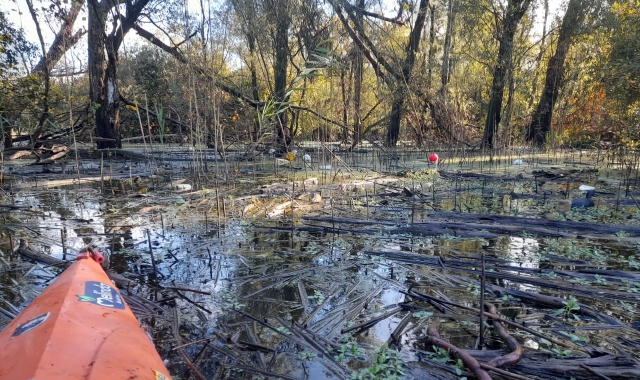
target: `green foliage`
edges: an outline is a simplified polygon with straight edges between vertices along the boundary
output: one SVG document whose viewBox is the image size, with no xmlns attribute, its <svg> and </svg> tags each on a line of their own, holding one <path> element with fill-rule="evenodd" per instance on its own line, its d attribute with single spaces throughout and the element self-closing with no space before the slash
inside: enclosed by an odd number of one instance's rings
<svg viewBox="0 0 640 380">
<path fill-rule="evenodd" d="M 555 311 L 556 315 L 561 315 L 565 318 L 569 318 L 571 317 L 579 321 L 580 317 L 575 313 L 579 311 L 580 307 L 576 298 L 570 295 L 568 301 L 563 301 L 564 307 Z"/>
<path fill-rule="evenodd" d="M 387 343 L 377 350 L 372 360 L 370 367 L 365 369 L 360 370 L 353 373 L 350 379 L 355 380 L 401 380 L 405 374 L 403 367 L 404 367 L 404 363 L 397 351 L 388 348 Z"/>
<path fill-rule="evenodd" d="M 4 79 L 6 76 L 18 74 L 19 59 L 22 55 L 28 58 L 33 57 L 36 50 L 35 46 L 26 40 L 23 29 L 17 29 L 8 21 L 4 12 L 0 11 L 0 79 Z"/>
<path fill-rule="evenodd" d="M 624 104 L 629 105 L 640 100 L 640 58 L 640 20 L 640 1 L 636 0 L 613 2 L 610 13 L 606 19 L 607 25 L 611 31 L 611 49 L 607 64 L 603 67 L 602 78 L 607 87 L 609 93 Z"/>
<path fill-rule="evenodd" d="M 416 312 L 415 312 L 411 315 L 416 318 L 417 318 L 421 321 L 426 320 L 432 317 L 434 313 L 423 310 L 420 311 Z"/>
<path fill-rule="evenodd" d="M 465 367 L 463 362 L 459 359 L 455 359 L 451 358 L 449 350 L 438 347 L 434 345 L 432 348 L 433 352 L 430 354 L 433 361 L 438 363 L 450 365 L 455 371 L 458 376 L 460 376 Z"/>
<path fill-rule="evenodd" d="M 572 352 L 572 350 L 565 350 L 560 347 L 555 346 L 550 350 L 560 356 L 569 356 Z"/>
</svg>

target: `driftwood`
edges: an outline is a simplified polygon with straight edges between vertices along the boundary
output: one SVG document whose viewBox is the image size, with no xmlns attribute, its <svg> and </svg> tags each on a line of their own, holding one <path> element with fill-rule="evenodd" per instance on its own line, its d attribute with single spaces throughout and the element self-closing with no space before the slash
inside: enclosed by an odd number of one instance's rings
<svg viewBox="0 0 640 380">
<path fill-rule="evenodd" d="M 565 238 L 588 237 L 610 237 L 622 231 L 633 237 L 640 237 L 640 227 L 632 226 L 616 226 L 594 223 L 516 217 L 500 215 L 445 212 L 435 212 L 428 215 L 429 222 L 414 223 L 409 226 L 390 229 L 391 234 L 404 234 L 409 233 L 414 235 L 433 236 L 448 234 L 453 236 L 469 238 L 484 238 L 489 239 L 498 237 L 502 235 L 518 235 L 524 232 L 544 237 Z M 385 220 L 366 220 L 346 218 L 332 218 L 304 217 L 305 220 L 330 223 L 334 226 L 340 224 L 363 225 L 377 225 L 396 226 L 401 224 L 397 221 Z M 372 234 L 378 233 L 378 229 L 369 230 L 361 229 L 357 233 Z M 324 227 L 312 227 L 317 230 Z"/>
<path fill-rule="evenodd" d="M 614 380 L 640 379 L 640 367 L 635 360 L 621 355 L 606 354 L 602 356 L 595 357 L 583 356 L 559 357 L 552 353 L 546 352 L 527 352 L 524 358 L 518 363 L 509 368 L 512 370 L 550 380 L 565 380 L 572 377 L 578 380 L 594 380 L 594 375 L 580 365 L 586 365 L 602 375 Z M 503 350 L 466 350 L 470 355 L 480 362 L 488 362 L 507 353 Z"/>
<path fill-rule="evenodd" d="M 496 285 L 487 284 L 487 290 L 493 291 L 495 293 L 499 296 L 508 295 L 519 298 L 522 302 L 535 304 L 540 306 L 553 308 L 557 309 L 564 308 L 566 300 L 558 297 L 544 295 L 536 293 L 532 293 L 511 289 L 504 288 Z M 631 328 L 617 319 L 608 315 L 605 313 L 596 311 L 596 310 L 582 303 L 577 303 L 580 307 L 579 312 L 582 314 L 603 322 L 616 326 L 620 326 L 623 328 Z"/>
<path fill-rule="evenodd" d="M 518 232 L 525 231 L 531 233 L 548 231 L 550 237 L 555 234 L 559 236 L 576 235 L 580 236 L 585 235 L 613 235 L 619 232 L 623 231 L 630 235 L 635 237 L 640 236 L 640 227 L 634 226 L 618 226 L 594 223 L 527 218 L 501 215 L 442 212 L 435 212 L 428 215 L 429 219 L 452 221 L 459 223 L 466 224 L 470 222 L 477 222 L 490 231 L 498 226 L 511 226 Z"/>
<path fill-rule="evenodd" d="M 32 154 L 32 152 L 27 150 L 21 150 L 14 153 L 10 156 L 7 158 L 10 160 L 20 159 L 30 157 Z"/>
<path fill-rule="evenodd" d="M 481 368 L 481 367 L 477 360 L 470 355 L 465 351 L 443 340 L 440 336 L 437 330 L 437 322 L 435 322 L 429 326 L 427 332 L 427 336 L 423 338 L 425 342 L 447 350 L 454 356 L 461 360 L 467 368 L 473 372 L 477 379 L 482 380 L 491 380 L 491 378 L 485 370 Z"/>
<path fill-rule="evenodd" d="M 506 280 L 538 286 L 551 289 L 567 291 L 577 295 L 598 299 L 615 299 L 630 302 L 640 303 L 640 294 L 604 289 L 599 287 L 580 285 L 533 276 L 523 276 L 510 273 L 507 271 L 520 271 L 534 274 L 545 273 L 536 269 L 511 267 L 507 266 L 493 265 L 486 265 L 486 268 L 494 271 L 484 273 L 486 277 L 501 280 Z M 459 271 L 471 274 L 480 274 L 478 269 L 479 263 L 473 260 L 466 260 L 436 256 L 432 256 L 402 251 L 364 251 L 363 253 L 374 256 L 381 256 L 390 260 L 412 264 Z M 570 273 L 569 271 L 563 271 L 564 275 Z"/>
<path fill-rule="evenodd" d="M 48 180 L 33 182 L 26 182 L 14 184 L 11 189 L 18 190 L 27 189 L 36 187 L 43 188 L 47 188 L 72 185 L 75 184 L 81 184 L 98 182 L 102 180 L 107 181 L 114 179 L 120 179 L 125 178 L 147 176 L 151 174 L 147 173 L 131 173 L 133 174 L 128 173 L 115 174 L 111 176 L 107 175 L 94 177 L 86 177 L 79 180 L 76 178 L 72 178 L 56 180 Z"/>
</svg>

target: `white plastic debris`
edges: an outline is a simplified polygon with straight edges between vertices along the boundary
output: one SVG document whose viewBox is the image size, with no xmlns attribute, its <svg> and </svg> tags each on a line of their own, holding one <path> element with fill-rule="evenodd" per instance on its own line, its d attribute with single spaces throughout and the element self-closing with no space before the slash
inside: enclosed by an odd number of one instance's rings
<svg viewBox="0 0 640 380">
<path fill-rule="evenodd" d="M 306 153 L 303 157 L 303 161 L 308 162 L 312 161 L 311 160 L 311 156 L 307 154 Z"/>
<path fill-rule="evenodd" d="M 270 155 L 274 155 L 275 153 L 276 152 L 274 148 L 270 148 L 272 149 L 269 149 L 268 154 Z"/>
<path fill-rule="evenodd" d="M 296 151 L 295 149 L 291 151 L 292 155 L 293 153 L 295 157 L 296 156 L 298 155 L 297 149 Z"/>
<path fill-rule="evenodd" d="M 595 187 L 587 185 L 581 185 L 579 188 L 580 191 L 584 191 L 595 190 Z"/>
<path fill-rule="evenodd" d="M 330 165 L 323 165 L 318 168 L 321 170 L 332 170 L 332 166 Z"/>
<path fill-rule="evenodd" d="M 523 163 L 524 162 L 520 159 L 516 159 L 515 161 L 514 159 L 513 165 L 522 165 Z"/>
</svg>

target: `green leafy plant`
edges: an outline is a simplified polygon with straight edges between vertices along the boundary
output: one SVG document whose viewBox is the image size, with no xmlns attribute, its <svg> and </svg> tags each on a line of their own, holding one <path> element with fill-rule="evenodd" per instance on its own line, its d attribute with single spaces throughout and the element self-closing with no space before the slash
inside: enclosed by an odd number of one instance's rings
<svg viewBox="0 0 640 380">
<path fill-rule="evenodd" d="M 638 289 L 637 289 L 640 285 L 638 284 L 625 279 L 624 279 L 621 281 L 626 287 L 627 292 L 634 293 L 638 293 Z"/>
<path fill-rule="evenodd" d="M 640 269 L 640 262 L 635 260 L 635 256 L 633 255 L 632 255 L 627 258 L 629 268 L 636 269 Z"/>
<path fill-rule="evenodd" d="M 605 278 L 601 276 L 596 274 L 594 277 L 597 284 L 605 285 L 609 282 Z"/>
<path fill-rule="evenodd" d="M 572 350 L 563 350 L 562 348 L 558 347 L 554 347 L 550 350 L 560 356 L 568 356 L 571 354 Z"/>
<path fill-rule="evenodd" d="M 564 307 L 555 311 L 556 315 L 562 315 L 566 319 L 571 317 L 579 321 L 580 317 L 575 313 L 579 311 L 580 307 L 576 298 L 571 295 L 567 301 L 563 301 Z"/>
<path fill-rule="evenodd" d="M 630 304 L 623 301 L 620 301 L 622 309 L 627 312 L 633 313 L 635 312 L 635 308 Z"/>
<path fill-rule="evenodd" d="M 583 278 L 576 278 L 569 281 L 571 281 L 571 282 L 582 285 L 591 285 L 591 282 Z"/>
<path fill-rule="evenodd" d="M 455 371 L 458 376 L 460 376 L 465 367 L 463 362 L 459 359 L 455 359 L 451 358 L 449 350 L 438 347 L 434 345 L 432 347 L 433 353 L 431 353 L 431 360 L 438 363 L 450 365 Z"/>
<path fill-rule="evenodd" d="M 417 318 L 422 321 L 430 318 L 434 315 L 432 314 L 434 313 L 422 310 L 421 311 L 415 312 L 411 315 L 416 318 Z"/>
<path fill-rule="evenodd" d="M 378 348 L 369 367 L 353 373 L 350 379 L 353 380 L 401 380 L 405 375 L 403 367 L 405 365 L 397 351 L 389 349 L 386 344 Z"/>
<path fill-rule="evenodd" d="M 318 303 L 320 304 L 324 302 L 325 298 L 324 294 L 320 291 L 318 290 L 314 290 L 314 295 L 307 297 L 310 299 L 317 299 Z"/>
<path fill-rule="evenodd" d="M 505 295 L 500 299 L 504 302 L 518 302 L 521 300 L 518 298 L 514 297 L 511 295 Z"/>
<path fill-rule="evenodd" d="M 301 360 L 310 361 L 314 359 L 317 355 L 314 353 L 305 351 L 298 354 Z"/>
<path fill-rule="evenodd" d="M 480 295 L 480 289 L 478 285 L 476 284 L 471 284 L 467 286 L 466 290 L 472 294 L 472 295 L 476 296 Z"/>
</svg>

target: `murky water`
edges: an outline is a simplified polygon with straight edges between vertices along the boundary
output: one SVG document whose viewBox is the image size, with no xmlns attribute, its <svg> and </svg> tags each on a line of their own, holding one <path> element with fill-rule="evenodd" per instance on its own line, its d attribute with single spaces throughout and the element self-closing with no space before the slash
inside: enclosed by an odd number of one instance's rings
<svg viewBox="0 0 640 380">
<path fill-rule="evenodd" d="M 407 301 L 407 282 L 418 284 L 420 292 L 472 307 L 479 307 L 478 257 L 484 254 L 490 272 L 505 274 L 505 278 L 488 277 L 486 282 L 503 288 L 568 298 L 568 290 L 526 283 L 508 276 L 530 277 L 565 285 L 598 287 L 620 291 L 618 300 L 577 295 L 578 300 L 630 324 L 635 321 L 638 300 L 635 279 L 625 283 L 588 274 L 580 281 L 563 274 L 583 268 L 637 270 L 632 257 L 637 247 L 626 239 L 593 241 L 541 238 L 525 233 L 489 238 L 463 238 L 446 233 L 433 236 L 417 236 L 400 230 L 427 220 L 433 209 L 529 216 L 554 207 L 557 199 L 517 196 L 534 193 L 537 180 L 500 180 L 445 178 L 424 172 L 424 177 L 405 178 L 393 186 L 395 190 L 421 194 L 408 201 L 401 196 L 379 196 L 388 190 L 386 185 L 342 191 L 337 187 L 318 188 L 324 197 L 323 208 L 289 214 L 271 219 L 244 217 L 246 204 L 235 199 L 256 189 L 258 183 L 270 182 L 276 171 L 281 181 L 319 177 L 319 186 L 328 186 L 339 180 L 357 181 L 383 169 L 423 171 L 432 168 L 422 151 L 393 157 L 369 153 L 346 155 L 341 163 L 318 146 L 306 149 L 319 159 L 309 164 L 294 162 L 295 171 L 270 156 L 252 163 L 218 165 L 217 170 L 223 196 L 216 197 L 208 184 L 192 182 L 196 194 L 178 193 L 168 190 L 187 170 L 193 157 L 177 153 L 167 165 L 140 164 L 121 180 L 62 188 L 15 190 L 3 197 L 3 204 L 12 206 L 2 216 L 4 262 L 0 274 L 0 293 L 7 309 L 24 307 L 54 276 L 56 271 L 41 264 L 8 265 L 8 239 L 26 238 L 33 248 L 61 259 L 72 259 L 79 250 L 89 244 L 110 255 L 111 268 L 126 273 L 141 285 L 130 291 L 165 308 L 176 307 L 180 317 L 179 334 L 188 342 L 208 341 L 186 345 L 185 351 L 209 377 L 224 370 L 226 378 L 252 378 L 233 366 L 248 365 L 296 378 L 325 379 L 347 375 L 336 368 L 354 371 L 368 367 L 374 351 L 391 340 L 392 333 L 406 321 L 398 348 L 406 362 L 418 360 L 417 350 L 430 349 L 419 342 L 429 322 L 441 318 L 440 334 L 461 348 L 476 346 L 479 319 L 470 313 L 454 314 L 450 309 L 438 310 L 421 301 L 413 304 L 430 310 L 433 316 L 404 310 L 388 313 Z M 608 348 L 620 336 L 637 341 L 635 332 L 613 328 L 592 331 L 585 328 L 602 323 L 586 317 L 579 319 L 554 317 L 554 311 L 523 304 L 515 297 L 486 295 L 504 314 L 546 330 L 581 327 L 571 333 L 586 340 L 589 345 Z M 479 172 L 512 177 L 538 167 L 555 166 L 551 157 L 518 155 L 528 165 L 512 165 L 513 157 L 489 164 L 478 157 L 451 159 L 441 165 L 449 172 Z M 153 327 L 156 344 L 175 378 L 186 378 L 187 371 L 176 351 L 169 315 L 151 318 L 140 312 L 141 319 Z M 367 253 L 372 251 L 409 253 L 442 260 L 440 265 L 422 265 Z M 337 223 L 304 218 L 309 216 L 377 220 L 377 224 Z M 278 354 L 238 350 L 240 340 L 276 350 Z M 136 171 L 156 173 L 163 168 L 165 176 L 132 182 Z M 340 332 L 378 317 L 383 318 L 363 332 Z M 548 348 L 535 337 L 523 335 L 520 340 L 533 349 Z M 313 342 L 318 342 L 331 354 L 319 355 Z M 596 219 L 608 216 L 603 212 L 583 217 Z M 500 348 L 497 337 L 488 343 L 489 347 Z M 0 312 L 0 327 L 10 320 Z M 152 268 L 151 255 L 155 257 L 157 269 Z M 465 267 L 455 260 L 472 262 Z M 194 293 L 184 289 L 192 289 L 211 294 Z M 309 343 L 300 332 L 312 337 Z"/>
</svg>

